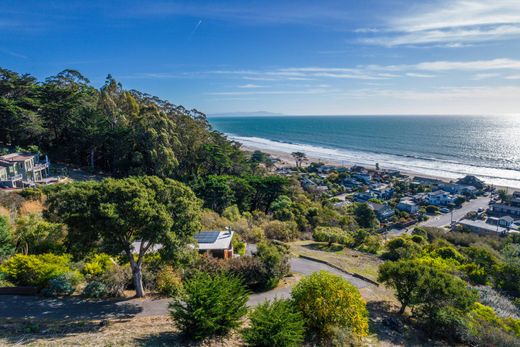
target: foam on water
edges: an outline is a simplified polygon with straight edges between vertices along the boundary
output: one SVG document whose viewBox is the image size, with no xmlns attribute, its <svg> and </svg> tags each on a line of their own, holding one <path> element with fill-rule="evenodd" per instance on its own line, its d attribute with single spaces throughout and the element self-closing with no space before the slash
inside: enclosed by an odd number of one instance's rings
<svg viewBox="0 0 520 347">
<path fill-rule="evenodd" d="M 500 186 L 505 186 L 520 189 L 520 172 L 517 170 L 495 168 L 464 164 L 455 161 L 434 159 L 418 158 L 412 156 L 385 154 L 377 153 L 366 151 L 361 151 L 324 147 L 305 144 L 281 142 L 258 137 L 247 137 L 228 134 L 229 138 L 241 143 L 245 146 L 266 151 L 275 151 L 289 154 L 296 151 L 305 152 L 307 156 L 332 161 L 339 164 L 352 165 L 366 165 L 373 166 L 378 162 L 381 168 L 401 170 L 419 175 L 423 175 L 439 177 L 447 179 L 456 179 L 468 175 L 474 175 L 479 177 L 489 184 Z"/>
</svg>

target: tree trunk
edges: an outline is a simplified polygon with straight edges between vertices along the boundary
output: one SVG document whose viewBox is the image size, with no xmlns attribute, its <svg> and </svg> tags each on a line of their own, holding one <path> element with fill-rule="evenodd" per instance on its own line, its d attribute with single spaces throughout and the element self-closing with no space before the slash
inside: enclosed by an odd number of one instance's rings
<svg viewBox="0 0 520 347">
<path fill-rule="evenodd" d="M 145 297 L 145 294 L 143 286 L 142 275 L 142 270 L 140 265 L 138 264 L 134 264 L 136 265 L 132 267 L 133 275 L 133 279 L 134 285 L 136 292 L 136 297 L 140 298 Z"/>
<path fill-rule="evenodd" d="M 402 303 L 400 309 L 398 313 L 402 315 L 405 311 L 406 307 L 406 304 L 403 303 L 403 305 Z"/>
</svg>

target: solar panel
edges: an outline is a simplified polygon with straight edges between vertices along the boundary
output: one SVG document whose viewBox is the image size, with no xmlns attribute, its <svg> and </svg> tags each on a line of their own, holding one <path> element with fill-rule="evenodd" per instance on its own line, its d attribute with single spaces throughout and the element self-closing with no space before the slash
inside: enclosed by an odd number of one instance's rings
<svg viewBox="0 0 520 347">
<path fill-rule="evenodd" d="M 213 243 L 217 240 L 220 233 L 221 232 L 215 231 L 210 231 L 206 232 L 201 232 L 199 233 L 194 236 L 198 243 Z"/>
</svg>

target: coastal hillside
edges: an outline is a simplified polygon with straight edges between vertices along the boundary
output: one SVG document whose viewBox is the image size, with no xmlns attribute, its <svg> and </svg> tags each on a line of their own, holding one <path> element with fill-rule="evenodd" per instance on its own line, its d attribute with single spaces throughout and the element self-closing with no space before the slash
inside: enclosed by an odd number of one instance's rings
<svg viewBox="0 0 520 347">
<path fill-rule="evenodd" d="M 144 174 L 178 178 L 186 180 L 216 172 L 223 174 L 236 174 L 245 170 L 245 158 L 238 145 L 229 141 L 219 133 L 212 130 L 204 114 L 195 109 L 188 109 L 136 90 L 126 90 L 109 74 L 104 85 L 98 89 L 92 86 L 87 78 L 76 70 L 65 70 L 40 82 L 29 74 L 15 72 L 0 68 L 0 145 L 24 148 L 35 146 L 50 156 L 53 161 L 71 164 L 119 177 Z"/>
</svg>

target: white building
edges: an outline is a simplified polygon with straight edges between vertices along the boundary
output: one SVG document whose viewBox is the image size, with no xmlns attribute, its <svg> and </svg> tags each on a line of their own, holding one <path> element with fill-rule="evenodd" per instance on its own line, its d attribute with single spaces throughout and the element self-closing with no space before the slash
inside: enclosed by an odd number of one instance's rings
<svg viewBox="0 0 520 347">
<path fill-rule="evenodd" d="M 438 190 L 427 195 L 426 200 L 428 204 L 436 206 L 446 206 L 454 202 L 455 198 L 454 196 L 442 190 Z"/>
<path fill-rule="evenodd" d="M 396 207 L 401 211 L 403 211 L 407 212 L 411 214 L 417 214 L 419 210 L 419 206 L 410 198 L 403 198 Z"/>
</svg>

